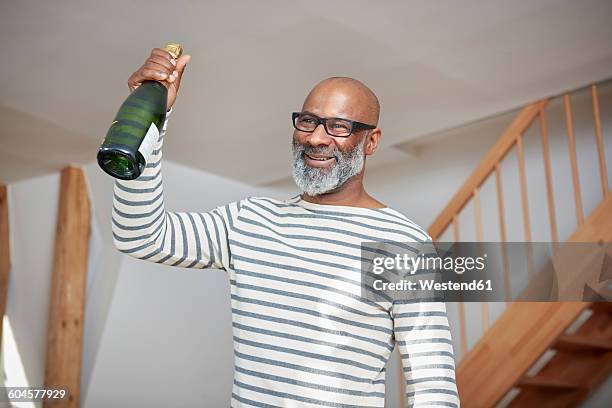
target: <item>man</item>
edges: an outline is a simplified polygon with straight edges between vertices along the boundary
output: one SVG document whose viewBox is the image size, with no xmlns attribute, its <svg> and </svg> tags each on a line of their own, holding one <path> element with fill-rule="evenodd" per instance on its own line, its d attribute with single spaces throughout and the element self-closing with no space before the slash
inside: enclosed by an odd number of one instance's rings
<svg viewBox="0 0 612 408">
<path fill-rule="evenodd" d="M 166 122 L 145 172 L 136 180 L 114 182 L 113 239 L 118 250 L 140 259 L 181 267 L 223 269 L 230 278 L 235 362 L 235 376 L 231 401 L 231 407 L 384 407 L 385 365 L 395 345 L 399 346 L 406 379 L 408 404 L 415 407 L 455 407 L 459 405 L 455 381 L 453 351 L 445 306 L 442 302 L 375 302 L 360 296 L 361 244 L 366 241 L 425 242 L 431 239 L 424 230 L 401 214 L 368 195 L 363 186 L 365 157 L 374 154 L 380 138 L 378 98 L 364 83 L 348 78 L 330 78 L 318 84 L 307 96 L 301 111 L 293 114 L 293 177 L 304 194 L 285 201 L 262 197 L 251 197 L 205 212 L 168 212 L 163 207 L 161 161 Z M 168 108 L 171 112 L 189 55 L 175 60 L 164 50 L 154 49 L 142 67 L 129 78 L 128 85 L 132 91 L 147 79 L 162 81 L 168 88 Z"/>
</svg>

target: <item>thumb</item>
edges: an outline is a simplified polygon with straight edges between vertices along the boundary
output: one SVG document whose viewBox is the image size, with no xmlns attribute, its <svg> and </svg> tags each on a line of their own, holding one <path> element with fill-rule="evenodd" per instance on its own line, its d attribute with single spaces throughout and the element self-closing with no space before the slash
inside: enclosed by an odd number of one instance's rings
<svg viewBox="0 0 612 408">
<path fill-rule="evenodd" d="M 190 61 L 191 57 L 190 55 L 183 55 L 177 59 L 176 70 L 179 75 L 183 73 L 188 62 Z"/>
</svg>

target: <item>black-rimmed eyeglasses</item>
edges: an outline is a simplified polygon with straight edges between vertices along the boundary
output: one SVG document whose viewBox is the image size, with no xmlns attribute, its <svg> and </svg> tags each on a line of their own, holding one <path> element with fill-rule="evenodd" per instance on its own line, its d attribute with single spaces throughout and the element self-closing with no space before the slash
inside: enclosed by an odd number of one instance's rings
<svg viewBox="0 0 612 408">
<path fill-rule="evenodd" d="M 313 132 L 319 124 L 323 124 L 325 130 L 329 135 L 337 137 L 347 137 L 351 135 L 353 131 L 365 129 L 375 129 L 376 126 L 341 118 L 321 118 L 309 112 L 292 112 L 292 121 L 295 129 L 305 132 Z"/>
</svg>

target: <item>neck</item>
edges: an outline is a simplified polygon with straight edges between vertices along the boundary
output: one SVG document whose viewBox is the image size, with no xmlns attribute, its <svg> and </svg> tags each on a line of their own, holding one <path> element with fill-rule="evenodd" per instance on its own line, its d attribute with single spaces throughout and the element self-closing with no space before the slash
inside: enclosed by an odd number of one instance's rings
<svg viewBox="0 0 612 408">
<path fill-rule="evenodd" d="M 349 179 L 339 188 L 330 192 L 316 196 L 311 196 L 305 193 L 302 194 L 302 199 L 308 202 L 317 204 L 373 208 L 384 208 L 385 205 L 377 201 L 366 192 L 363 183 L 363 172 Z"/>
</svg>

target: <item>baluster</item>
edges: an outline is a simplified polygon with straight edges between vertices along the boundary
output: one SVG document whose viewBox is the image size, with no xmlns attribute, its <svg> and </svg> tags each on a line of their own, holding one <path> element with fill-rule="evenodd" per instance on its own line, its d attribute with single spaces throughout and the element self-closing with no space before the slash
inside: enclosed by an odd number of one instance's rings
<svg viewBox="0 0 612 408">
<path fill-rule="evenodd" d="M 524 232 L 527 249 L 528 272 L 528 276 L 531 277 L 533 270 L 533 256 L 531 244 L 531 230 L 529 216 L 529 212 L 526 181 L 525 166 L 523 139 L 523 135 L 519 134 L 517 138 L 517 148 L 519 164 L 519 176 L 522 207 L 523 216 Z"/>
<path fill-rule="evenodd" d="M 597 144 L 599 164 L 601 180 L 602 190 L 605 199 L 608 195 L 609 191 L 605 158 L 605 151 L 603 143 L 601 123 L 597 88 L 594 83 L 591 88 L 592 92 L 592 98 L 594 119 L 595 133 Z"/>
<path fill-rule="evenodd" d="M 564 104 L 567 127 L 568 141 L 568 146 L 571 164 L 573 185 L 574 189 L 576 214 L 578 227 L 583 224 L 584 220 L 580 186 L 577 165 L 576 148 L 573 125 L 573 121 L 571 107 L 571 102 L 569 94 L 564 94 Z"/>
<path fill-rule="evenodd" d="M 481 210 L 480 195 L 479 188 L 477 187 L 473 190 L 474 209 L 477 241 L 481 242 L 483 238 L 482 221 Z M 481 301 L 481 312 L 483 332 L 489 329 L 489 313 L 488 302 L 484 301 L 485 302 Z M 482 291 L 481 296 L 484 296 L 486 301 L 486 292 Z"/>
<path fill-rule="evenodd" d="M 468 350 L 467 343 L 467 337 L 465 315 L 465 306 L 463 301 L 457 302 L 459 319 L 460 331 L 460 341 L 462 358 L 466 354 Z M 457 214 L 455 214 L 452 219 L 453 231 L 453 239 L 455 243 L 459 242 L 459 226 Z"/>
<path fill-rule="evenodd" d="M 556 221 L 554 199 L 552 179 L 548 138 L 545 114 L 544 109 L 540 113 L 540 129 L 542 148 L 545 175 L 546 179 L 547 196 L 551 234 L 551 238 L 554 243 L 558 242 L 558 235 Z"/>
<path fill-rule="evenodd" d="M 498 203 L 498 210 L 500 229 L 500 234 L 503 264 L 504 284 L 505 300 L 509 301 L 511 297 L 511 290 L 509 274 L 509 263 L 506 245 L 506 232 L 504 211 L 503 198 L 503 194 L 500 164 L 498 161 L 495 165 L 496 186 Z"/>
</svg>

